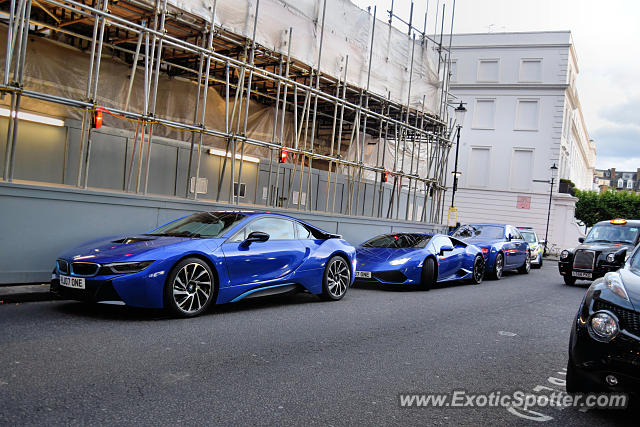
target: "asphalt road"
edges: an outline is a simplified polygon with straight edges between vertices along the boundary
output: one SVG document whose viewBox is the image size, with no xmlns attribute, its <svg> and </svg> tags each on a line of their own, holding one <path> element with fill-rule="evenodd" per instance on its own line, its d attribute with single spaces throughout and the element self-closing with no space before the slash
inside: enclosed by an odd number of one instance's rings
<svg viewBox="0 0 640 427">
<path fill-rule="evenodd" d="M 186 320 L 169 319 L 160 312 L 113 306 L 92 306 L 66 301 L 39 302 L 0 306 L 0 424 L 14 425 L 71 424 L 131 424 L 156 425 L 184 424 L 381 425 L 472 425 L 539 424 L 585 425 L 590 424 L 617 425 L 638 420 L 638 412 L 545 408 L 517 415 L 501 407 L 400 408 L 399 393 L 450 392 L 461 389 L 476 393 L 546 390 L 562 390 L 571 322 L 586 288 L 564 286 L 554 263 L 549 261 L 542 270 L 534 270 L 528 275 L 508 274 L 501 281 L 486 281 L 479 285 L 447 285 L 428 292 L 355 288 L 340 302 L 322 302 L 314 296 L 303 294 L 272 297 L 217 307 L 200 317 Z"/>
</svg>

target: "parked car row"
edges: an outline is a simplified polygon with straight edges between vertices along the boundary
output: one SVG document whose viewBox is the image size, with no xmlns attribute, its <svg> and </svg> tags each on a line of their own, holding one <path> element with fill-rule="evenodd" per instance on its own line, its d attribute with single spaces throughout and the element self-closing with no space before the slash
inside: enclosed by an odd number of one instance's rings
<svg viewBox="0 0 640 427">
<path fill-rule="evenodd" d="M 566 383 L 567 391 L 571 393 L 604 392 L 625 392 L 638 394 L 640 389 L 640 299 L 640 220 L 613 219 L 596 223 L 585 238 L 579 238 L 579 246 L 562 251 L 558 265 L 559 271 L 567 285 L 574 285 L 577 280 L 594 280 L 588 289 L 574 320 L 570 338 Z"/>
<path fill-rule="evenodd" d="M 499 280 L 507 269 L 529 274 L 531 265 L 542 266 L 542 244 L 531 228 L 492 224 L 469 224 L 461 226 L 449 235 L 428 233 L 407 233 L 385 234 L 372 238 L 355 248 L 338 235 L 327 232 L 303 221 L 280 214 L 251 212 L 201 212 L 175 220 L 145 234 L 97 240 L 65 252 L 57 259 L 51 282 L 52 292 L 65 298 L 151 308 L 165 308 L 180 317 L 201 315 L 211 304 L 222 304 L 261 296 L 300 291 L 312 293 L 331 301 L 341 300 L 355 282 L 383 285 L 410 285 L 427 290 L 437 283 L 462 280 L 480 284 L 486 275 Z M 575 318 L 571 335 L 566 383 L 568 392 L 615 391 L 640 391 L 640 378 L 637 367 L 640 362 L 640 222 L 617 219 L 596 224 L 579 246 L 562 252 L 557 266 L 567 285 L 582 279 L 596 279 L 588 290 Z"/>
<path fill-rule="evenodd" d="M 166 308 L 177 316 L 190 317 L 202 313 L 212 304 L 222 304 L 261 296 L 298 291 L 310 292 L 328 300 L 341 300 L 354 281 L 384 285 L 413 285 L 427 290 L 437 283 L 462 280 L 480 284 L 486 273 L 499 280 L 505 270 L 516 269 L 522 273 L 529 273 L 531 264 L 530 247 L 520 231 L 511 225 L 475 224 L 462 226 L 450 236 L 430 233 L 401 233 L 376 236 L 355 248 L 338 235 L 329 233 L 303 221 L 271 212 L 198 212 L 170 222 L 147 233 L 130 236 L 117 236 L 90 242 L 65 252 L 57 259 L 51 282 L 51 291 L 65 298 L 149 308 Z"/>
</svg>

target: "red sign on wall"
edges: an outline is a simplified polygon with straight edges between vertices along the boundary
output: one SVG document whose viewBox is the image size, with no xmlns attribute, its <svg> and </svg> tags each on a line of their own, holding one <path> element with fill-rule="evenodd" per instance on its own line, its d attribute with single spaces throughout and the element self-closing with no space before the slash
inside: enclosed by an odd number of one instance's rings
<svg viewBox="0 0 640 427">
<path fill-rule="evenodd" d="M 517 198 L 517 202 L 516 207 L 519 209 L 530 209 L 531 200 L 531 196 L 518 196 Z"/>
</svg>

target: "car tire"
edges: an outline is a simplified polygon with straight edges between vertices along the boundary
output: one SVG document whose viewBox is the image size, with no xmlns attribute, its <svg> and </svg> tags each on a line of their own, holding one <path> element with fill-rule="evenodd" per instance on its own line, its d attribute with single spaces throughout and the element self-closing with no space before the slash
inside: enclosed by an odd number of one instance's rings
<svg viewBox="0 0 640 427">
<path fill-rule="evenodd" d="M 492 273 L 492 277 L 496 280 L 500 280 L 502 277 L 504 269 L 504 256 L 500 251 L 496 256 L 496 258 L 494 262 L 494 267 Z"/>
<path fill-rule="evenodd" d="M 477 255 L 474 260 L 472 275 L 472 279 L 471 280 L 473 284 L 478 285 L 482 282 L 485 274 L 485 264 L 484 259 L 481 255 Z"/>
<path fill-rule="evenodd" d="M 431 289 L 436 282 L 435 273 L 435 263 L 433 258 L 426 258 L 423 264 L 421 275 L 421 279 L 419 287 L 422 290 L 427 291 Z"/>
<path fill-rule="evenodd" d="M 164 292 L 164 305 L 172 314 L 178 317 L 194 317 L 204 312 L 214 300 L 217 293 L 215 277 L 211 269 L 207 263 L 198 258 L 186 258 L 177 263 L 170 272 L 165 283 Z"/>
<path fill-rule="evenodd" d="M 576 277 L 575 279 L 574 277 L 565 275 L 563 277 L 565 285 L 570 286 L 571 286 L 575 285 L 576 281 Z"/>
<path fill-rule="evenodd" d="M 532 267 L 538 269 L 542 268 L 543 262 L 543 258 L 541 254 L 538 255 L 539 259 L 537 264 L 532 265 Z"/>
<path fill-rule="evenodd" d="M 524 264 L 520 267 L 518 268 L 518 272 L 522 274 L 527 274 L 530 272 L 531 268 L 531 261 L 530 256 L 531 255 L 527 254 Z"/>
<path fill-rule="evenodd" d="M 347 262 L 342 256 L 333 256 L 326 264 L 323 276 L 321 298 L 328 301 L 336 301 L 342 299 L 346 293 L 350 284 L 351 272 Z"/>
</svg>

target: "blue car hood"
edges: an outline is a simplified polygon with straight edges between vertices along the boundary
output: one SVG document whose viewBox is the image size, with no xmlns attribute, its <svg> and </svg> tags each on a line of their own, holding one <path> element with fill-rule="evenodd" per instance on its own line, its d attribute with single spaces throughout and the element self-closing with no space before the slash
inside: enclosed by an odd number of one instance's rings
<svg viewBox="0 0 640 427">
<path fill-rule="evenodd" d="M 91 241 L 64 252 L 60 257 L 65 259 L 100 263 L 132 260 L 140 260 L 153 251 L 174 246 L 184 246 L 196 242 L 201 242 L 205 239 L 196 239 L 185 237 L 141 235 L 121 237 L 121 236 Z M 225 239 L 206 239 L 208 246 L 212 249 L 220 245 Z"/>
<path fill-rule="evenodd" d="M 380 248 L 358 247 L 356 250 L 356 258 L 359 266 L 365 263 L 384 263 L 392 261 L 396 259 L 405 258 L 422 249 L 419 248 Z"/>
</svg>

